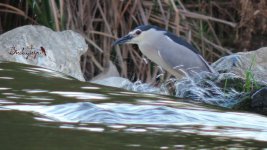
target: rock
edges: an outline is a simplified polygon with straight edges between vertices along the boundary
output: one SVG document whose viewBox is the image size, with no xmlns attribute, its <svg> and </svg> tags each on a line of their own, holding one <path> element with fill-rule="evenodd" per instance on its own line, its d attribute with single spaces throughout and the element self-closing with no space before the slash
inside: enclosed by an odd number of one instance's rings
<svg viewBox="0 0 267 150">
<path fill-rule="evenodd" d="M 69 30 L 60 32 L 55 32 L 48 28 L 43 26 L 31 25 L 26 25 L 28 26 L 19 27 L 0 35 L 0 60 L 16 62 L 44 67 L 50 69 L 64 73 L 77 79 L 83 81 L 85 80 L 82 72 L 80 68 L 80 56 L 88 50 L 88 46 L 85 42 L 84 38 L 79 34 Z"/>
<path fill-rule="evenodd" d="M 111 77 L 120 77 L 119 73 L 115 65 L 110 61 L 109 64 L 109 66 L 105 68 L 103 72 L 93 78 L 91 81 L 100 80 L 105 79 Z"/>
<path fill-rule="evenodd" d="M 255 111 L 259 113 L 261 113 L 267 115 L 267 87 L 265 87 L 261 89 L 254 93 L 251 97 L 251 108 Z"/>
<path fill-rule="evenodd" d="M 125 78 L 119 77 L 107 77 L 109 78 L 102 79 L 102 78 L 98 80 L 94 80 L 90 81 L 92 83 L 99 84 L 101 85 L 114 87 L 127 89 L 128 86 L 132 86 L 133 84 L 132 82 Z"/>
<path fill-rule="evenodd" d="M 262 98 L 256 98 L 255 94 L 253 97 L 258 100 L 253 99 L 250 95 L 256 90 L 267 85 L 267 46 L 254 51 L 246 52 L 241 52 L 220 58 L 220 59 L 212 64 L 213 68 L 220 73 L 219 77 L 215 81 L 219 87 L 227 89 L 233 89 L 242 95 L 240 98 L 235 98 L 237 103 L 232 107 L 234 109 L 258 112 L 263 111 L 264 107 L 264 103 Z"/>
<path fill-rule="evenodd" d="M 232 73 L 242 78 L 246 78 L 246 74 L 250 69 L 254 76 L 254 79 L 262 84 L 267 84 L 267 47 L 263 47 L 255 51 L 245 52 L 241 52 L 227 56 L 221 58 L 212 64 L 212 67 L 217 71 L 221 73 Z"/>
</svg>

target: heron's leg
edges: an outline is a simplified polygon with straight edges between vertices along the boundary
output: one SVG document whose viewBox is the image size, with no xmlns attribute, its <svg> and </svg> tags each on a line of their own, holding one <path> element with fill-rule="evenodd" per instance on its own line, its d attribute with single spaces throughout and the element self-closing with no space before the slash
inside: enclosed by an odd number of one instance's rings
<svg viewBox="0 0 267 150">
<path fill-rule="evenodd" d="M 164 83 L 164 81 L 165 73 L 166 73 L 161 66 L 156 66 L 158 67 L 160 72 L 158 76 L 156 77 L 159 78 L 160 82 L 160 84 Z"/>
</svg>

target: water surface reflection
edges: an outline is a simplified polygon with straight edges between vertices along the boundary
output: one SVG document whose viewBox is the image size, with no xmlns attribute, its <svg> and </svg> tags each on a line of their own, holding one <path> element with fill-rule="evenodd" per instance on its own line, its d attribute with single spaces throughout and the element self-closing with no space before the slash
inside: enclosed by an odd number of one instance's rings
<svg viewBox="0 0 267 150">
<path fill-rule="evenodd" d="M 1 147 L 4 149 L 25 149 L 51 146 L 58 149 L 74 148 L 75 149 L 136 149 L 161 149 L 212 148 L 216 149 L 235 148 L 245 148 L 266 147 L 267 137 L 267 117 L 255 114 L 244 112 L 234 112 L 229 110 L 190 101 L 167 96 L 152 94 L 142 94 L 78 81 L 59 73 L 50 70 L 19 64 L 5 62 L 7 63 L 0 63 L 1 72 L 0 77 L 0 134 Z M 9 144 L 13 142 L 17 144 Z"/>
</svg>

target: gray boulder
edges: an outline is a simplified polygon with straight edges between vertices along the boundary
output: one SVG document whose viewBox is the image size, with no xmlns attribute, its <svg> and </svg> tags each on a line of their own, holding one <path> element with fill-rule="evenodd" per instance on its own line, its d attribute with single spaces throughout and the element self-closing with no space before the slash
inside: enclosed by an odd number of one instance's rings
<svg viewBox="0 0 267 150">
<path fill-rule="evenodd" d="M 217 71 L 221 73 L 232 73 L 241 78 L 245 78 L 246 77 L 246 73 L 249 69 L 253 74 L 255 80 L 263 84 L 267 84 L 267 47 L 264 47 L 257 50 L 248 52 L 241 52 L 227 56 L 221 58 L 212 64 L 212 67 Z"/>
<path fill-rule="evenodd" d="M 46 68 L 64 73 L 77 79 L 81 81 L 85 80 L 83 76 L 80 66 L 80 56 L 88 50 L 88 46 L 85 42 L 84 38 L 79 34 L 69 30 L 60 32 L 55 32 L 48 28 L 43 26 L 31 25 L 27 25 L 25 26 L 19 27 L 0 35 L 0 60 L 7 61 L 17 62 L 21 63 L 34 65 L 39 66 Z"/>
<path fill-rule="evenodd" d="M 248 52 L 241 52 L 220 58 L 220 59 L 212 64 L 213 68 L 220 73 L 219 77 L 217 81 L 220 87 L 226 87 L 226 89 L 234 89 L 240 92 L 247 92 L 239 98 L 241 99 L 235 98 L 239 100 L 238 101 L 233 108 L 238 109 L 247 110 L 267 114 L 267 105 L 266 96 L 267 88 L 266 90 L 267 80 L 267 47 L 264 47 L 257 50 Z M 250 76 L 248 90 L 245 85 L 246 81 L 246 74 Z M 259 89 L 260 87 L 264 87 L 266 88 Z"/>
</svg>

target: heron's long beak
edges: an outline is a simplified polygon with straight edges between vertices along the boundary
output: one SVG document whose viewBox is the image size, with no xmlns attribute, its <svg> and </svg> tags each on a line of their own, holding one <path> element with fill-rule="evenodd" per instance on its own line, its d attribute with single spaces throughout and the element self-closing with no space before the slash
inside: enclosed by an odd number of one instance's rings
<svg viewBox="0 0 267 150">
<path fill-rule="evenodd" d="M 120 38 L 114 42 L 113 42 L 112 46 L 119 45 L 117 44 L 122 44 L 126 43 L 132 39 L 133 37 L 133 36 L 129 34 L 125 36 Z"/>
</svg>

